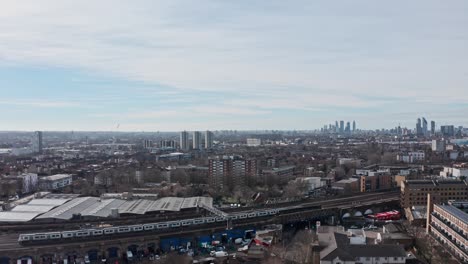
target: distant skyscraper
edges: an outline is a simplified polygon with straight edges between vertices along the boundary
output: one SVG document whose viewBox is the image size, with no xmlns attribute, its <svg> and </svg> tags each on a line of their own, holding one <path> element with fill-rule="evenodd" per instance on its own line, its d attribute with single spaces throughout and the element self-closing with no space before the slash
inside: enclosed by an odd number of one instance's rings
<svg viewBox="0 0 468 264">
<path fill-rule="evenodd" d="M 340 122 L 340 131 L 339 129 L 340 133 L 343 133 L 345 128 L 344 126 L 344 122 L 342 119 Z"/>
<path fill-rule="evenodd" d="M 150 149 L 152 147 L 153 143 L 151 140 L 146 139 L 144 140 L 143 141 L 143 147 L 146 149 Z"/>
<path fill-rule="evenodd" d="M 419 117 L 417 120 L 416 129 L 416 133 L 417 135 L 421 135 L 422 129 L 421 117 L 420 119 Z"/>
<path fill-rule="evenodd" d="M 201 133 L 198 131 L 194 131 L 193 134 L 193 149 L 202 149 L 201 139 L 202 137 L 201 138 Z"/>
<path fill-rule="evenodd" d="M 435 125 L 436 127 L 435 121 L 431 121 L 431 135 L 435 135 Z"/>
<path fill-rule="evenodd" d="M 427 121 L 423 116 L 422 121 L 422 135 L 426 136 L 428 131 L 428 123 Z"/>
<path fill-rule="evenodd" d="M 455 130 L 453 125 L 448 125 L 446 126 L 441 126 L 441 133 L 442 135 L 447 137 L 451 137 L 455 135 Z"/>
<path fill-rule="evenodd" d="M 353 121 L 353 124 L 352 127 L 353 125 L 352 130 L 354 133 L 356 130 L 356 123 L 357 122 Z"/>
<path fill-rule="evenodd" d="M 185 150 L 185 151 L 189 150 L 189 141 L 188 132 L 186 131 L 182 131 L 180 134 L 180 149 Z"/>
<path fill-rule="evenodd" d="M 213 133 L 210 131 L 206 131 L 205 134 L 205 148 L 207 149 L 211 149 L 213 145 Z"/>
<path fill-rule="evenodd" d="M 43 150 L 43 143 L 42 132 L 40 131 L 36 131 L 35 133 L 34 131 L 33 146 L 33 152 L 37 153 L 42 154 Z"/>
<path fill-rule="evenodd" d="M 350 123 L 349 120 L 346 124 L 345 132 L 348 133 L 352 132 L 351 131 Z"/>
</svg>

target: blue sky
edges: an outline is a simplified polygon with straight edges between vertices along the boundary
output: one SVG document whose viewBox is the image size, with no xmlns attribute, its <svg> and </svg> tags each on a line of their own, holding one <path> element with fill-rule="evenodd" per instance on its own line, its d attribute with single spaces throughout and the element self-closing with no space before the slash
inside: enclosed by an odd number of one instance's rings
<svg viewBox="0 0 468 264">
<path fill-rule="evenodd" d="M 273 1 L 190 1 L 48 0 L 39 0 L 2 2 L 0 16 L 0 130 L 115 130 L 118 124 L 124 131 L 164 131 L 218 129 L 313 129 L 338 120 L 356 120 L 358 127 L 367 128 L 395 127 L 398 123 L 412 128 L 418 115 L 441 124 L 468 125 L 468 15 L 468 2 L 461 0 L 445 1 Z"/>
</svg>

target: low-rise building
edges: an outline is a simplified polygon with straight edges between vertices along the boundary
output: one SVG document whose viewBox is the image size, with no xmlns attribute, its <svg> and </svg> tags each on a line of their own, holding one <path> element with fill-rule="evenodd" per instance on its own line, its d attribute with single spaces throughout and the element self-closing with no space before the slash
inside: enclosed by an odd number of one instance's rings
<svg viewBox="0 0 468 264">
<path fill-rule="evenodd" d="M 359 179 L 360 192 L 368 192 L 382 190 L 387 190 L 393 188 L 393 178 L 388 170 L 380 170 L 376 171 L 368 170 L 357 170 L 356 173 L 359 174 L 354 177 Z"/>
<path fill-rule="evenodd" d="M 464 163 L 459 163 L 461 164 L 455 164 L 451 167 L 444 166 L 444 167 L 443 171 L 440 172 L 440 176 L 448 178 L 452 177 L 454 178 L 458 178 L 463 177 L 468 178 L 468 164 Z"/>
<path fill-rule="evenodd" d="M 70 174 L 57 174 L 55 175 L 47 176 L 39 178 L 39 186 L 41 190 L 56 190 L 72 184 L 72 175 Z"/>
<path fill-rule="evenodd" d="M 275 168 L 264 170 L 262 172 L 262 176 L 264 177 L 264 181 L 267 183 L 274 183 L 285 184 L 294 178 L 294 172 L 295 166 L 282 166 L 284 167 Z"/>
<path fill-rule="evenodd" d="M 344 179 L 336 182 L 332 184 L 332 186 L 333 188 L 342 190 L 343 193 L 354 193 L 359 192 L 359 179 L 355 178 L 351 178 L 347 179 Z"/>
<path fill-rule="evenodd" d="M 360 167 L 361 165 L 362 160 L 361 159 L 347 158 L 339 158 L 338 161 L 338 165 L 341 166 L 347 165 L 351 166 Z"/>
<path fill-rule="evenodd" d="M 320 250 L 320 264 L 335 264 L 339 263 L 346 264 L 381 264 L 385 263 L 402 264 L 406 263 L 406 258 L 407 254 L 402 245 L 386 244 L 363 244 L 361 239 L 352 239 L 356 238 L 353 234 L 351 235 L 338 231 L 326 230 L 332 227 L 324 227 L 326 226 L 318 228 L 317 234 L 319 242 L 318 250 Z"/>
<path fill-rule="evenodd" d="M 318 177 L 300 177 L 295 179 L 295 180 L 303 183 L 306 185 L 306 191 L 307 193 L 311 193 L 315 191 L 317 189 L 321 188 L 326 185 L 324 180 L 322 178 Z"/>
<path fill-rule="evenodd" d="M 399 161 L 405 163 L 415 163 L 420 162 L 425 160 L 425 152 L 421 151 L 415 151 L 413 152 L 401 153 L 397 155 L 397 161 Z"/>
<path fill-rule="evenodd" d="M 247 146 L 252 147 L 260 146 L 262 143 L 261 139 L 257 138 L 247 138 L 246 143 L 247 141 Z"/>
</svg>

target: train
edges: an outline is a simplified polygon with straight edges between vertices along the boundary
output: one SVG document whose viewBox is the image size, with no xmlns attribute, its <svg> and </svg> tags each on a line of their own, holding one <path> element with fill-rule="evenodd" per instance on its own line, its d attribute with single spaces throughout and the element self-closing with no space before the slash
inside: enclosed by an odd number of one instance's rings
<svg viewBox="0 0 468 264">
<path fill-rule="evenodd" d="M 207 224 L 219 223 L 229 220 L 238 220 L 261 217 L 273 216 L 279 213 L 279 209 L 269 209 L 264 210 L 238 213 L 228 216 L 219 216 L 205 217 L 164 222 L 117 226 L 105 227 L 65 231 L 22 234 L 19 235 L 18 242 L 21 244 L 59 241 L 65 239 L 88 238 L 96 238 L 118 234 L 124 234 L 155 231 L 173 228 L 186 227 Z"/>
</svg>

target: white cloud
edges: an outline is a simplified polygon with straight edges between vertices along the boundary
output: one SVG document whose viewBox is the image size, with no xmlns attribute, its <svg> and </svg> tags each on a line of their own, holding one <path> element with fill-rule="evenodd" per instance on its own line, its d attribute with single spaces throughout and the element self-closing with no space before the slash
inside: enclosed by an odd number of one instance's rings
<svg viewBox="0 0 468 264">
<path fill-rule="evenodd" d="M 79 103 L 67 101 L 49 101 L 47 100 L 29 99 L 24 100 L 20 99 L 11 99 L 9 100 L 0 100 L 0 105 L 22 106 L 27 106 L 45 108 L 56 108 L 83 107 L 85 106 Z"/>
<path fill-rule="evenodd" d="M 62 66 L 82 69 L 98 74 L 110 75 L 172 87 L 172 91 L 156 91 L 163 95 L 176 97 L 168 101 L 195 104 L 188 98 L 176 98 L 185 92 L 195 93 L 199 91 L 230 96 L 214 103 L 223 107 L 187 106 L 184 110 L 173 108 L 162 111 L 151 109 L 140 113 L 136 110 L 124 113 L 123 117 L 141 119 L 192 116 L 265 115 L 274 110 L 288 109 L 314 112 L 337 108 L 358 109 L 388 107 L 387 111 L 401 107 L 408 107 L 415 111 L 424 110 L 423 104 L 440 103 L 463 103 L 468 101 L 467 83 L 468 42 L 466 2 L 457 2 L 449 5 L 435 1 L 402 1 L 385 4 L 372 1 L 358 1 L 337 4 L 326 1 L 314 3 L 309 1 L 226 2 L 214 1 L 110 1 L 29 0 L 3 2 L 0 11 L 0 64 L 23 64 Z M 38 102 L 36 106 L 53 107 L 53 102 Z M 391 96 L 394 101 L 384 100 L 385 96 Z M 415 104 L 407 101 L 413 97 Z M 35 102 L 19 102 L 31 105 Z M 78 106 L 66 104 L 61 106 Z"/>
</svg>

